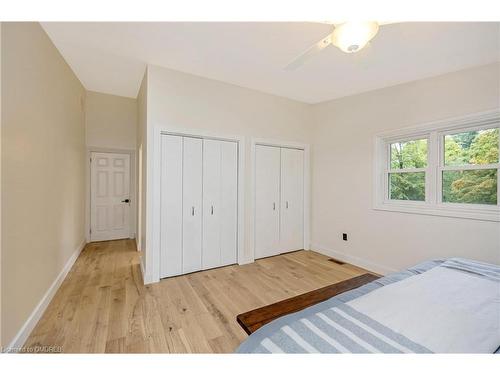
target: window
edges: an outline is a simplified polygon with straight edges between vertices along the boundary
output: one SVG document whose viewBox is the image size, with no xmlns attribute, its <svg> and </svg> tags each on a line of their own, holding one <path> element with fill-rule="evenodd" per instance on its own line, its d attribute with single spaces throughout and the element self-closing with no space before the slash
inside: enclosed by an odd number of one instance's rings
<svg viewBox="0 0 500 375">
<path fill-rule="evenodd" d="M 425 201 L 425 172 L 427 165 L 427 139 L 415 139 L 417 140 L 402 141 L 390 143 L 390 168 L 388 172 L 389 186 L 389 199 L 396 200 Z"/>
<path fill-rule="evenodd" d="M 500 112 L 490 112 L 459 119 L 431 124 L 417 128 L 386 133 L 376 137 L 375 208 L 380 209 L 416 213 L 470 218 L 483 220 L 500 221 L 499 179 L 500 175 L 499 151 L 500 127 Z"/>
<path fill-rule="evenodd" d="M 448 134 L 444 134 L 444 166 L 440 169 L 442 177 L 442 202 L 497 205 L 498 197 L 497 197 L 499 150 L 499 128 L 491 128 Z"/>
</svg>

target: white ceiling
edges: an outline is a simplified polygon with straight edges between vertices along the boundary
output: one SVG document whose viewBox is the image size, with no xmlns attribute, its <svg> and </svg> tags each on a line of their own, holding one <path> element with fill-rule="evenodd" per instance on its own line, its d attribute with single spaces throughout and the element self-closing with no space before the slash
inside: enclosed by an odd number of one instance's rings
<svg viewBox="0 0 500 375">
<path fill-rule="evenodd" d="M 89 90 L 136 98 L 146 64 L 153 64 L 309 103 L 315 103 L 489 63 L 500 60 L 500 23 L 404 23 L 384 25 L 369 46 L 356 54 L 346 54 L 331 45 L 296 71 L 286 71 L 282 68 L 297 55 L 330 32 L 331 25 L 316 23 L 104 23 L 41 23 L 45 30 L 84 85 Z"/>
</svg>

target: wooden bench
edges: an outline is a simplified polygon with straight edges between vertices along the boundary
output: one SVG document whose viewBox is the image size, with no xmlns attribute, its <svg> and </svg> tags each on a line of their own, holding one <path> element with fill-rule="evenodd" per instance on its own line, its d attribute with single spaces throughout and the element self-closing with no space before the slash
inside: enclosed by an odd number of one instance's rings
<svg viewBox="0 0 500 375">
<path fill-rule="evenodd" d="M 264 325 L 282 316 L 299 311 L 342 293 L 359 287 L 375 280 L 380 277 L 368 273 L 349 279 L 318 289 L 259 308 L 237 315 L 237 321 L 244 330 L 249 335 Z"/>
</svg>

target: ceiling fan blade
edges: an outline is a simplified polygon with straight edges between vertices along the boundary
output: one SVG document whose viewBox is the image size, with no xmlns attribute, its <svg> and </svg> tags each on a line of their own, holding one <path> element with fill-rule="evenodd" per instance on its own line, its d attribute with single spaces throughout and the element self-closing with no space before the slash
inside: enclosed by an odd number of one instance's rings
<svg viewBox="0 0 500 375">
<path fill-rule="evenodd" d="M 289 63 L 284 69 L 287 70 L 294 70 L 301 66 L 304 62 L 328 46 L 332 43 L 331 33 L 324 38 L 316 43 L 304 52 Z"/>
</svg>

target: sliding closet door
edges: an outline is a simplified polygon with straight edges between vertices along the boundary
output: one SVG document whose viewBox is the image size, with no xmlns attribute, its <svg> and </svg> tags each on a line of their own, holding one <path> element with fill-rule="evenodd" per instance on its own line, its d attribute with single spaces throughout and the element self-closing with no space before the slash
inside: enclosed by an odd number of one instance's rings
<svg viewBox="0 0 500 375">
<path fill-rule="evenodd" d="M 207 269 L 235 263 L 237 259 L 237 144 L 233 142 L 210 140 L 204 140 L 203 151 L 203 233 L 202 268 Z"/>
<path fill-rule="evenodd" d="M 219 141 L 205 139 L 203 142 L 203 225 L 202 258 L 202 268 L 205 269 L 216 267 L 220 265 L 221 216 L 219 211 L 221 200 L 221 149 Z"/>
<path fill-rule="evenodd" d="M 281 148 L 281 208 L 280 231 L 280 244 L 281 252 L 293 251 L 303 249 L 303 241 L 304 225 L 303 221 L 304 213 L 303 209 L 304 205 L 304 150 Z"/>
<path fill-rule="evenodd" d="M 161 135 L 161 200 L 160 267 L 160 277 L 162 278 L 182 274 L 182 224 L 183 220 L 182 205 L 182 182 L 183 176 L 182 168 L 183 152 L 183 138 L 179 136 L 165 135 Z"/>
<path fill-rule="evenodd" d="M 220 247 L 220 265 L 227 265 L 237 263 L 237 235 L 238 219 L 237 214 L 238 210 L 237 206 L 238 198 L 238 146 L 236 142 L 220 141 L 221 161 L 221 193 L 220 210 L 213 213 L 220 214 L 221 218 Z"/>
<path fill-rule="evenodd" d="M 183 139 L 183 244 L 183 273 L 193 272 L 201 269 L 202 227 L 202 154 L 203 142 L 201 139 L 185 137 Z"/>
<path fill-rule="evenodd" d="M 280 254 L 279 242 L 280 236 L 279 230 L 280 190 L 280 148 L 260 145 L 256 145 L 255 154 L 255 258 L 260 258 Z"/>
</svg>

